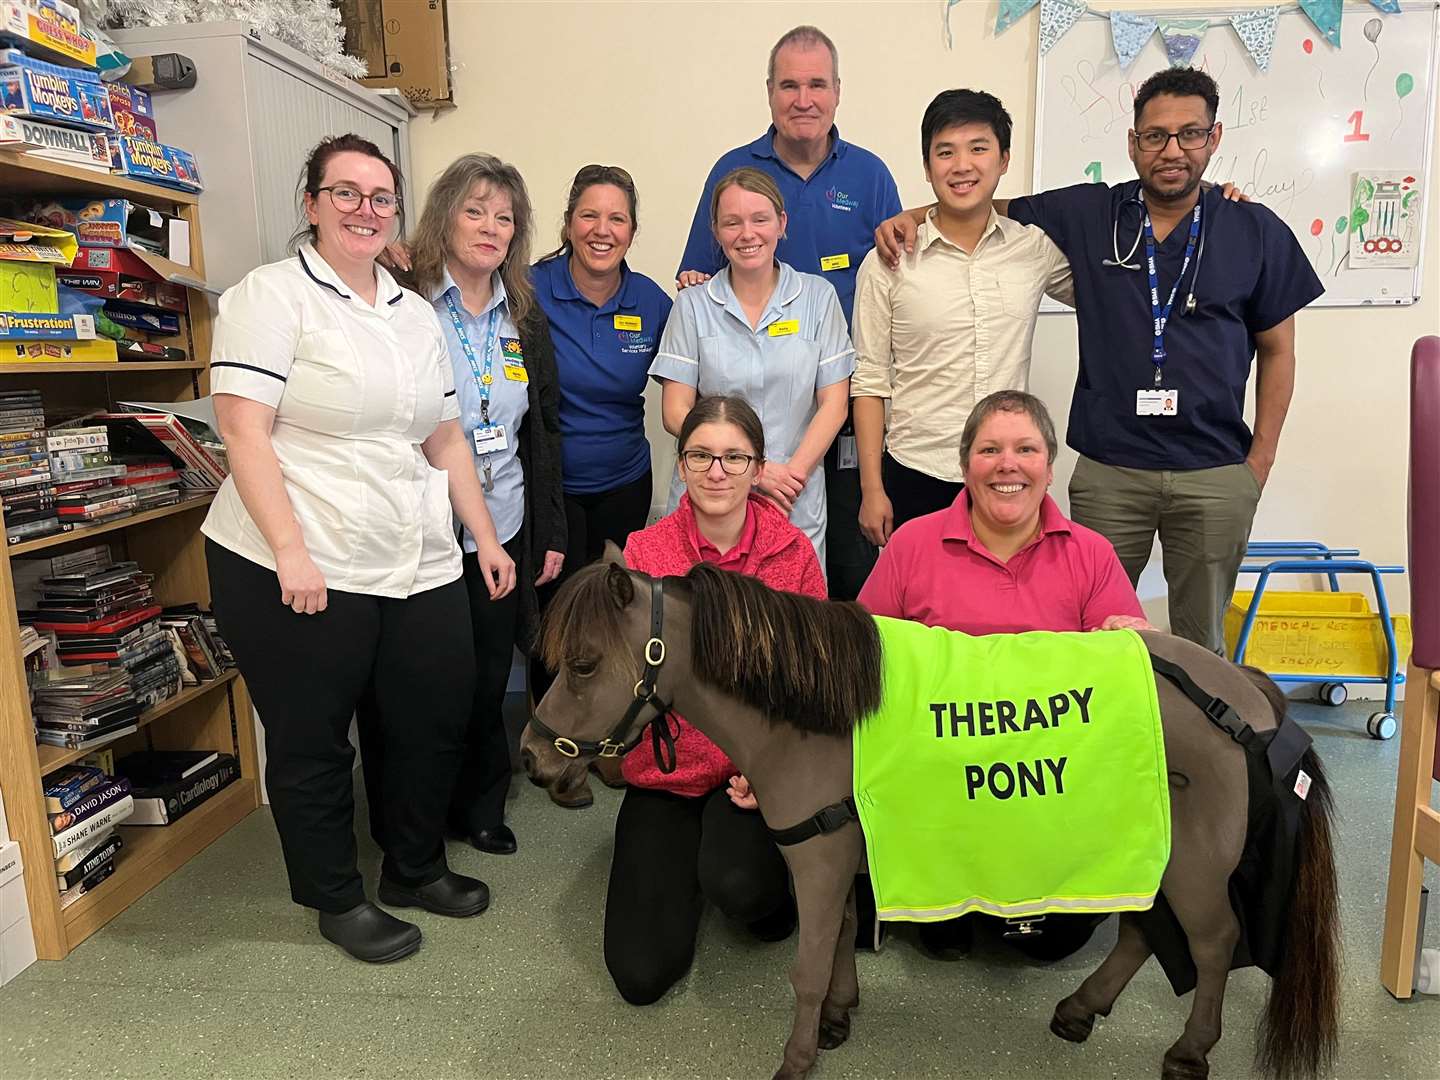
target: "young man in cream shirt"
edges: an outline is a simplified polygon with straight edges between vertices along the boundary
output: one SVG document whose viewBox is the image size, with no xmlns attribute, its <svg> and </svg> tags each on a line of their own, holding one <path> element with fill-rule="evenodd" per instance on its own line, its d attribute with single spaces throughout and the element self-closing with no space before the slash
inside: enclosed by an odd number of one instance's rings
<svg viewBox="0 0 1440 1080">
<path fill-rule="evenodd" d="M 929 105 L 920 126 L 925 172 L 938 200 L 920 227 L 914 251 L 892 272 L 873 250 L 858 273 L 853 325 L 858 364 L 851 383 L 862 496 L 859 524 L 868 541 L 883 547 L 895 528 L 912 518 L 948 507 L 962 488 L 958 438 L 975 403 L 997 389 L 1026 389 L 1036 318 L 1042 294 L 1073 304 L 1070 265 L 1061 250 L 1038 228 L 997 215 L 991 201 L 1008 167 L 1012 120 L 999 100 L 987 93 L 961 89 L 942 92 Z M 891 402 L 887 433 L 885 401 Z"/>
</svg>

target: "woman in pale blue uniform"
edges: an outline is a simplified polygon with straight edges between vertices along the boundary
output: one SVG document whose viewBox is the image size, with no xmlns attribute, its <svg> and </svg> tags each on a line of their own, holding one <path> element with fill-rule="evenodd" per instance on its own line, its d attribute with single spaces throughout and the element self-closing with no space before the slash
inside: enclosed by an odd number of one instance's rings
<svg viewBox="0 0 1440 1080">
<path fill-rule="evenodd" d="M 771 177 L 756 169 L 742 167 L 727 175 L 715 188 L 711 208 L 712 229 L 728 264 L 711 279 L 680 292 L 649 373 L 663 383 L 662 410 L 665 429 L 675 435 L 699 395 L 741 395 L 755 408 L 764 428 L 768 459 L 758 485 L 812 541 L 823 568 L 826 507 L 823 469 L 817 468 L 846 418 L 854 353 L 836 291 L 819 276 L 801 273 L 775 259 L 775 248 L 786 227 L 783 200 Z M 673 511 L 683 490 L 678 473 L 672 478 L 668 507 Z"/>
</svg>

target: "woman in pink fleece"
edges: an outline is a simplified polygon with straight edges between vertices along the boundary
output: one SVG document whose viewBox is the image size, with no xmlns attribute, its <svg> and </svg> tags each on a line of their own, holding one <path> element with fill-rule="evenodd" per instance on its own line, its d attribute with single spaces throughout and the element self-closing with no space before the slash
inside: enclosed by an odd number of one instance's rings
<svg viewBox="0 0 1440 1080">
<path fill-rule="evenodd" d="M 680 731 L 675 772 L 660 772 L 647 741 L 624 758 L 623 771 L 628 787 L 618 815 L 605 918 L 604 960 L 619 992 L 631 1004 L 646 1005 L 658 1000 L 690 968 L 703 904 L 707 900 L 763 940 L 782 940 L 796 924 L 786 866 L 755 807 L 748 785 L 722 750 L 676 715 Z M 628 566 L 654 576 L 681 575 L 701 561 L 757 577 L 770 587 L 824 599 L 827 589 L 813 545 L 779 508 L 755 491 L 764 460 L 763 426 L 751 406 L 739 397 L 709 397 L 697 401 L 679 430 L 677 467 L 687 490 L 675 512 L 629 538 L 624 551 Z"/>
</svg>

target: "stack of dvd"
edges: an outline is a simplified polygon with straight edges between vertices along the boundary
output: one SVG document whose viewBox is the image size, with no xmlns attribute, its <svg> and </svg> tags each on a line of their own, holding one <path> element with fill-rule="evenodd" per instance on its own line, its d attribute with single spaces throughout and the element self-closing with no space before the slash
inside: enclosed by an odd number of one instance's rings
<svg viewBox="0 0 1440 1080">
<path fill-rule="evenodd" d="M 135 730 L 140 712 L 177 694 L 181 687 L 181 668 L 165 629 L 160 624 L 161 607 L 155 603 L 150 577 L 135 562 L 119 562 L 107 566 L 42 577 L 34 607 L 20 611 L 21 622 L 56 635 L 59 666 L 33 687 L 33 713 L 39 742 L 78 749 L 96 746 Z"/>
<path fill-rule="evenodd" d="M 115 463 L 110 452 L 108 430 L 104 425 L 81 427 L 70 426 L 53 428 L 47 433 L 46 445 L 50 456 L 50 466 L 55 485 L 57 512 L 61 523 L 68 528 L 97 523 L 128 515 L 137 508 L 137 496 L 123 482 L 127 472 L 125 465 Z"/>
<path fill-rule="evenodd" d="M 45 420 L 40 391 L 31 389 L 0 390 L 0 498 L 7 542 L 16 543 L 59 532 L 61 528 L 44 435 Z"/>
</svg>

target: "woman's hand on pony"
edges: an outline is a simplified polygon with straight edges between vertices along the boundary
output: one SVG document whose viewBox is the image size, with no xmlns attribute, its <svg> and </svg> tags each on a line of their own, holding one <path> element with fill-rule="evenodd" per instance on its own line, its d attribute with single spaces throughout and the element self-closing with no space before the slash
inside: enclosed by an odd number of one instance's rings
<svg viewBox="0 0 1440 1080">
<path fill-rule="evenodd" d="M 758 810 L 758 802 L 748 781 L 742 774 L 730 777 L 727 793 L 733 804 L 743 810 Z"/>
<path fill-rule="evenodd" d="M 1097 630 L 1107 630 L 1130 629 L 1138 631 L 1146 631 L 1159 632 L 1159 628 L 1153 625 L 1143 618 L 1127 615 L 1111 615 L 1106 617 Z"/>
</svg>

